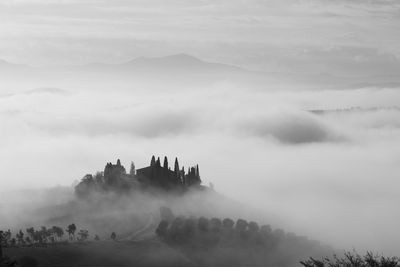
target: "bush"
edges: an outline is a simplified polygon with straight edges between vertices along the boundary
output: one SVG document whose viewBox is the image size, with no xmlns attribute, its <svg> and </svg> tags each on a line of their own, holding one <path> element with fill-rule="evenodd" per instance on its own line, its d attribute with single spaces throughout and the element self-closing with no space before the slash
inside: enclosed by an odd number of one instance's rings
<svg viewBox="0 0 400 267">
<path fill-rule="evenodd" d="M 400 259 L 397 257 L 387 257 L 375 255 L 369 251 L 365 256 L 360 256 L 359 254 L 355 253 L 346 252 L 342 258 L 337 257 L 339 256 L 334 255 L 332 260 L 327 258 L 320 260 L 315 259 L 311 257 L 311 258 L 305 261 L 299 262 L 305 267 L 322 267 L 326 266 L 333 267 L 400 267 L 399 263 Z"/>
</svg>

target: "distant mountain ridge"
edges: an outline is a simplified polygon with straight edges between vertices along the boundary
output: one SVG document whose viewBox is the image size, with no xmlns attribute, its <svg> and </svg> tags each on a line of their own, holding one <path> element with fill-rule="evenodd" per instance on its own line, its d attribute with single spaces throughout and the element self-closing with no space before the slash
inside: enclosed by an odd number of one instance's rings
<svg viewBox="0 0 400 267">
<path fill-rule="evenodd" d="M 139 57 L 126 62 L 117 64 L 101 63 L 90 63 L 80 67 L 89 70 L 101 70 L 105 71 L 110 70 L 142 71 L 147 71 L 151 70 L 156 71 L 167 71 L 165 72 L 178 71 L 186 72 L 189 71 L 234 71 L 245 72 L 249 71 L 243 68 L 221 63 L 216 63 L 205 61 L 190 55 L 181 53 L 183 54 L 177 54 L 161 57 Z"/>
<path fill-rule="evenodd" d="M 199 85 L 210 84 L 220 81 L 228 81 L 246 88 L 248 87 L 273 90 L 272 84 L 277 85 L 276 88 L 283 84 L 295 84 L 297 88 L 306 89 L 351 89 L 368 87 L 389 88 L 397 88 L 400 83 L 400 78 L 396 76 L 340 76 L 330 73 L 302 73 L 300 69 L 298 73 L 280 72 L 268 72 L 260 70 L 251 70 L 246 68 L 223 63 L 211 62 L 183 53 L 159 57 L 140 57 L 121 63 L 91 63 L 79 65 L 36 67 L 22 64 L 16 64 L 0 59 L 0 73 L 2 79 L 14 81 L 21 79 L 28 80 L 33 80 L 39 83 L 45 82 L 76 81 L 100 81 L 104 82 L 125 81 L 131 81 L 165 85 L 167 82 L 176 86 Z"/>
<path fill-rule="evenodd" d="M 0 59 L 0 71 L 4 73 L 16 74 L 20 76 L 23 71 L 24 75 L 45 75 L 49 73 L 63 74 L 67 72 L 82 75 L 86 73 L 91 74 L 123 75 L 138 74 L 136 77 L 151 75 L 165 75 L 184 73 L 184 74 L 205 75 L 226 75 L 242 73 L 243 74 L 248 74 L 253 72 L 240 67 L 222 63 L 217 63 L 205 61 L 190 55 L 181 53 L 160 57 L 140 57 L 121 63 L 97 63 L 95 62 L 82 65 L 50 66 L 36 67 L 24 64 L 16 64 Z"/>
</svg>

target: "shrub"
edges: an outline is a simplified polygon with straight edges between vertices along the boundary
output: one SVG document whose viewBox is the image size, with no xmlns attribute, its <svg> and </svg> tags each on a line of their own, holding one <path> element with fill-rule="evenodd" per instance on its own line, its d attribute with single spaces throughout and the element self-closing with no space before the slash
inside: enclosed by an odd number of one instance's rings
<svg viewBox="0 0 400 267">
<path fill-rule="evenodd" d="M 334 255 L 332 259 L 327 258 L 320 260 L 315 259 L 311 257 L 311 258 L 305 261 L 299 262 L 305 267 L 322 267 L 326 266 L 333 267 L 399 267 L 400 265 L 399 263 L 400 259 L 397 257 L 387 257 L 375 255 L 369 251 L 365 256 L 360 256 L 359 254 L 355 253 L 346 252 L 343 257 L 339 258 L 338 256 Z"/>
</svg>

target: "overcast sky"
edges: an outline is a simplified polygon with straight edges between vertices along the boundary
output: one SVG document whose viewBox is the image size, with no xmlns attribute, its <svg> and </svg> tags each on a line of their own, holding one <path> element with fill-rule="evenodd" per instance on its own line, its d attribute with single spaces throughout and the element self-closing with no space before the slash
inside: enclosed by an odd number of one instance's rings
<svg viewBox="0 0 400 267">
<path fill-rule="evenodd" d="M 119 158 L 126 167 L 133 159 L 138 167 L 147 166 L 152 155 L 178 157 L 183 165 L 200 164 L 200 174 L 205 183 L 213 182 L 217 190 L 231 197 L 277 215 L 283 228 L 306 234 L 341 247 L 367 249 L 400 255 L 398 227 L 400 219 L 398 214 L 400 159 L 400 95 L 398 78 L 400 67 L 400 1 L 312 0 L 296 1 L 226 0 L 141 0 L 0 0 L 0 58 L 10 62 L 36 66 L 77 65 L 95 62 L 114 63 L 125 62 L 137 57 L 154 57 L 185 53 L 207 61 L 224 63 L 267 72 L 280 72 L 280 75 L 242 72 L 239 80 L 237 72 L 211 75 L 206 64 L 197 73 L 181 72 L 187 62 L 184 57 L 177 57 L 168 71 L 168 79 L 155 76 L 150 77 L 93 75 L 77 70 L 64 77 L 62 73 L 34 74 L 14 76 L 0 75 L 0 172 L 1 190 L 51 187 L 57 185 L 69 186 L 87 174 L 102 170 L 106 162 Z M 321 113 L 310 112 L 310 108 L 325 110 Z M 6 65 L 0 63 L 0 71 L 8 70 Z M 256 77 L 258 82 L 249 82 Z"/>
<path fill-rule="evenodd" d="M 82 64 L 90 62 L 120 62 L 140 56 L 159 56 L 185 52 L 205 59 L 250 67 L 255 69 L 324 72 L 334 71 L 350 73 L 354 68 L 360 68 L 364 71 L 394 74 L 399 71 L 400 3 L 396 0 L 377 0 L 373 1 L 347 0 L 326 1 L 322 0 L 248 0 L 189 1 L 175 0 L 166 1 L 156 0 L 1 0 L 0 5 L 0 57 L 13 62 L 37 65 L 50 64 Z"/>
</svg>

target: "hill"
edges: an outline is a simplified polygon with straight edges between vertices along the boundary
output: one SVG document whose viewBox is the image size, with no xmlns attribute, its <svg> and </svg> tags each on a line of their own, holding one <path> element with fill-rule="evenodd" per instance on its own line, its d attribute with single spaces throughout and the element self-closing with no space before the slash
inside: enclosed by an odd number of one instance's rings
<svg viewBox="0 0 400 267">
<path fill-rule="evenodd" d="M 159 242 L 148 240 L 150 241 L 130 242 L 120 242 L 102 241 L 98 242 L 66 244 L 64 245 L 60 244 L 44 247 L 34 247 L 6 248 L 4 251 L 6 255 L 18 261 L 23 257 L 27 256 L 35 258 L 38 262 L 39 266 L 64 267 L 86 267 L 90 266 L 105 267 L 118 267 L 139 266 L 148 267 L 169 266 L 173 267 L 177 266 L 195 266 L 179 252 Z"/>
</svg>

